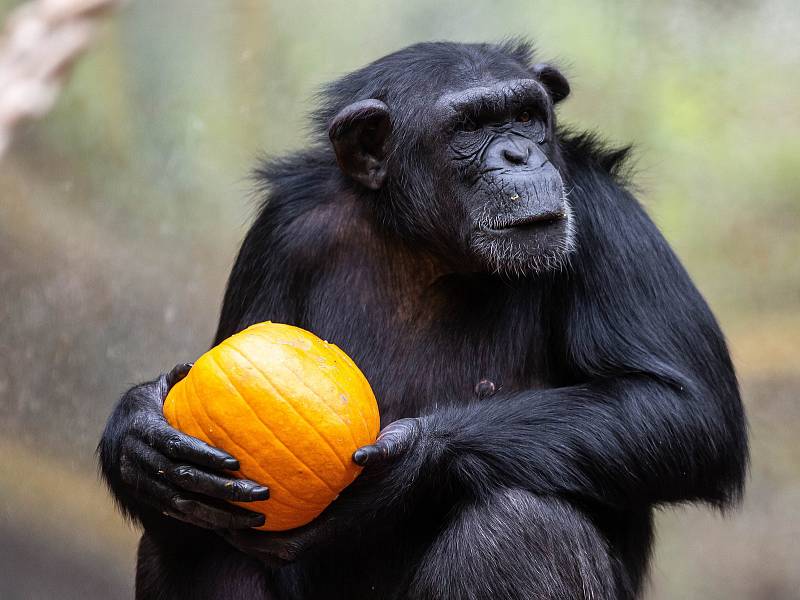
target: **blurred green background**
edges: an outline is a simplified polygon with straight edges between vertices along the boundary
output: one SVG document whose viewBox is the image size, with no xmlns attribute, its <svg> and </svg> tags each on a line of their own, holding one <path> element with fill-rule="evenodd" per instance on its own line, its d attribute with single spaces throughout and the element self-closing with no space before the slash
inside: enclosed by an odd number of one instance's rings
<svg viewBox="0 0 800 600">
<path fill-rule="evenodd" d="M 19 130 L 11 152 L 0 166 L 0 598 L 130 598 L 137 533 L 119 517 L 96 475 L 94 448 L 113 403 L 126 387 L 205 351 L 212 337 L 227 273 L 255 206 L 248 175 L 258 153 L 277 154 L 302 145 L 311 96 L 321 83 L 412 42 L 434 39 L 484 41 L 522 34 L 535 39 L 541 58 L 554 60 L 569 74 L 574 93 L 561 109 L 561 121 L 600 131 L 614 142 L 636 144 L 639 195 L 713 306 L 729 338 L 747 402 L 753 449 L 752 479 L 742 508 L 724 517 L 694 506 L 669 509 L 659 513 L 659 537 L 648 599 L 800 598 L 800 358 L 800 7 L 796 0 L 602 2 L 513 0 L 477 2 L 416 0 L 295 2 L 192 0 L 136 0 L 104 26 L 50 115 Z M 0 17 L 19 2 L 0 0 Z"/>
</svg>

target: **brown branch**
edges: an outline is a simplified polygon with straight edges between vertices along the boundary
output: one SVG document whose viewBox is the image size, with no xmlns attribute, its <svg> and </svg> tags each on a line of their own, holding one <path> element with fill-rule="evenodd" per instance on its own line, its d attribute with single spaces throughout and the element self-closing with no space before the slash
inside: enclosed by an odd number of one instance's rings
<svg viewBox="0 0 800 600">
<path fill-rule="evenodd" d="M 8 18 L 0 39 L 0 158 L 9 146 L 14 128 L 21 120 L 44 116 L 55 102 L 71 66 L 90 43 L 98 18 L 125 0 L 33 0 L 18 7 Z"/>
</svg>

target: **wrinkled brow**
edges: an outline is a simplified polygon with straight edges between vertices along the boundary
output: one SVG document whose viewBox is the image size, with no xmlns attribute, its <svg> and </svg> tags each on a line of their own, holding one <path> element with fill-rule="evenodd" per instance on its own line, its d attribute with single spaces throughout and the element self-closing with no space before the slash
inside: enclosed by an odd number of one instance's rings
<svg viewBox="0 0 800 600">
<path fill-rule="evenodd" d="M 494 114 L 506 114 L 522 106 L 537 105 L 542 108 L 547 108 L 547 95 L 542 85 L 536 79 L 517 79 L 503 81 L 487 86 L 478 86 L 444 94 L 436 101 L 435 106 L 445 120 L 449 121 L 460 118 L 465 115 L 472 116 L 488 112 Z"/>
</svg>

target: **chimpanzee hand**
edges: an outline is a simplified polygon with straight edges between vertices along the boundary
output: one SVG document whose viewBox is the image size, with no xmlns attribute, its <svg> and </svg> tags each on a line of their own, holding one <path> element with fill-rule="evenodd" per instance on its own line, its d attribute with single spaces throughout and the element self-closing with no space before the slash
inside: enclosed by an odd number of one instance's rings
<svg viewBox="0 0 800 600">
<path fill-rule="evenodd" d="M 375 443 L 359 448 L 353 455 L 354 462 L 363 467 L 385 463 L 395 460 L 410 448 L 418 439 L 421 429 L 421 420 L 417 418 L 404 418 L 391 423 L 381 431 Z"/>
<path fill-rule="evenodd" d="M 375 496 L 375 488 L 384 486 L 386 480 L 374 472 L 381 467 L 389 467 L 396 460 L 414 448 L 421 433 L 421 420 L 416 418 L 405 418 L 392 423 L 382 430 L 374 444 L 357 449 L 353 456 L 353 461 L 366 468 L 364 474 L 318 517 L 307 525 L 285 532 L 267 532 L 255 530 L 238 531 L 230 530 L 219 532 L 229 543 L 244 553 L 254 557 L 271 566 L 279 566 L 293 562 L 301 557 L 308 551 L 321 546 L 342 534 L 350 534 L 353 523 L 363 516 L 361 512 L 375 508 L 369 498 Z"/>
<path fill-rule="evenodd" d="M 123 507 L 129 514 L 139 517 L 149 508 L 193 525 L 209 529 L 230 529 L 256 527 L 265 523 L 264 515 L 243 509 L 225 501 L 249 501 L 264 500 L 269 497 L 269 489 L 255 482 L 230 477 L 225 471 L 236 471 L 240 465 L 234 457 L 197 439 L 172 428 L 163 416 L 163 402 L 172 386 L 183 378 L 191 368 L 191 364 L 182 364 L 155 380 L 135 387 L 126 393 L 109 420 L 99 446 L 103 474 Z"/>
</svg>

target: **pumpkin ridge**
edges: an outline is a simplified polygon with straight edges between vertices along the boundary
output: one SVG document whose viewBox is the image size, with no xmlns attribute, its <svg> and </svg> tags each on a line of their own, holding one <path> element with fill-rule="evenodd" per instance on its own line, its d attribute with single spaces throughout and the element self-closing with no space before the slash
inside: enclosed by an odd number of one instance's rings
<svg viewBox="0 0 800 600">
<path fill-rule="evenodd" d="M 253 461 L 256 465 L 260 465 L 243 447 L 236 443 L 228 432 L 221 425 L 211 418 L 205 408 L 205 403 L 201 401 L 199 402 L 187 402 L 187 407 L 191 416 L 194 421 L 213 444 L 214 440 L 208 435 L 195 414 L 194 407 L 196 406 L 198 412 L 203 415 L 205 421 L 213 423 L 222 434 L 223 437 L 232 445 L 241 450 L 243 454 Z M 201 397 L 197 392 L 196 384 L 193 379 L 192 386 L 196 398 L 200 399 Z M 259 471 L 263 474 L 266 473 L 259 467 Z M 264 483 L 262 480 L 257 483 Z"/>
<path fill-rule="evenodd" d="M 168 421 L 168 424 L 181 431 L 185 431 L 178 417 L 177 396 L 173 396 L 171 401 L 172 411 L 172 416 L 175 421 L 174 425 Z M 184 382 L 180 381 L 173 386 L 173 389 L 168 392 L 168 395 L 172 393 L 177 394 L 177 391 L 172 390 L 176 390 L 177 386 Z M 162 406 L 162 412 L 165 412 L 165 418 L 166 416 L 166 411 L 164 410 L 166 406 L 166 397 L 164 403 Z"/>
<path fill-rule="evenodd" d="M 334 364 L 343 363 L 345 369 L 339 368 L 343 371 L 347 371 L 347 381 L 356 384 L 357 387 L 363 389 L 363 382 L 366 378 L 357 367 L 352 360 L 348 361 L 342 360 L 345 353 L 334 344 L 328 342 L 324 347 L 324 351 L 332 360 Z M 370 428 L 365 417 L 361 410 L 363 403 L 358 402 L 357 412 L 361 419 L 364 425 L 364 431 L 368 439 L 371 435 Z M 345 388 L 341 385 L 338 377 L 329 379 L 340 393 L 346 397 Z M 322 376 L 326 375 L 322 368 L 318 365 L 314 363 L 314 367 Z M 360 444 L 354 439 L 357 448 Z"/>
<path fill-rule="evenodd" d="M 332 408 L 318 392 L 305 383 L 297 372 L 287 365 L 284 365 L 287 371 L 293 374 L 299 383 L 301 385 L 317 397 L 326 407 L 330 409 L 344 426 L 345 429 L 347 430 L 356 449 L 362 445 L 357 442 L 353 434 L 351 426 L 343 419 L 341 415 Z"/>
<path fill-rule="evenodd" d="M 175 385 L 183 385 L 179 391 L 180 395 L 173 400 L 173 416 L 179 429 L 186 431 L 183 426 L 186 422 L 188 417 L 191 422 L 196 426 L 198 431 L 203 433 L 212 445 L 213 441 L 205 431 L 205 429 L 195 416 L 190 403 L 187 399 L 187 384 L 185 379 Z M 182 400 L 186 410 L 182 412 L 179 408 L 178 400 Z M 184 418 L 182 421 L 179 417 L 181 413 Z M 196 435 L 192 437 L 198 437 Z"/>
<path fill-rule="evenodd" d="M 196 416 L 192 407 L 192 402 L 187 401 L 186 396 L 186 388 L 182 387 L 184 404 L 187 409 L 188 415 L 193 423 L 197 426 L 198 430 L 204 434 L 211 445 L 217 446 L 216 442 L 205 430 L 205 429 Z M 234 442 L 224 429 L 219 424 L 214 423 L 223 433 L 223 437 L 227 439 L 229 443 L 240 450 L 254 462 L 262 475 L 266 475 L 266 472 L 261 468 L 259 463 L 248 453 L 240 446 Z M 293 504 L 279 501 L 281 499 L 269 498 L 276 503 L 291 509 L 295 509 L 298 507 Z M 175 404 L 174 418 L 182 431 L 186 431 L 180 424 L 178 417 L 181 412 Z M 192 385 L 196 394 L 196 387 L 193 380 Z M 258 483 L 264 484 L 267 482 L 259 480 Z M 210 419 L 209 415 L 205 413 L 206 419 Z M 286 489 L 286 494 L 292 496 Z M 272 480 L 275 478 L 269 477 L 266 478 Z M 268 486 L 273 487 L 271 483 Z M 277 488 L 282 486 L 273 486 Z M 187 416 L 185 412 L 183 416 Z M 198 402 L 197 404 L 203 404 Z"/>
<path fill-rule="evenodd" d="M 187 402 L 190 412 L 192 411 L 192 405 L 196 404 L 201 411 L 209 421 L 214 422 L 215 425 L 232 446 L 236 447 L 240 451 L 242 455 L 247 456 L 254 464 L 257 469 L 263 474 L 268 474 L 260 466 L 260 462 L 255 459 L 247 450 L 235 442 L 231 436 L 223 426 L 218 422 L 213 420 L 204 409 L 203 402 Z M 311 506 L 307 500 L 296 496 L 287 488 L 282 485 L 273 477 L 268 476 L 268 478 L 277 483 L 269 483 L 270 486 L 282 491 L 289 497 Z M 288 503 L 277 500 L 273 497 L 269 497 L 269 501 L 291 508 L 298 508 L 295 504 Z M 196 397 L 201 398 L 197 393 L 196 383 L 192 380 L 192 386 Z M 257 483 L 265 484 L 264 480 Z"/>
<path fill-rule="evenodd" d="M 373 429 L 369 426 L 369 421 L 379 416 L 377 409 L 377 402 L 375 398 L 374 393 L 365 375 L 350 356 L 336 344 L 329 344 L 335 349 L 333 353 L 337 355 L 360 377 L 356 377 L 358 385 L 362 392 L 373 399 L 373 403 L 366 405 L 372 409 L 369 415 L 364 414 L 365 403 L 359 403 L 359 413 L 364 421 L 366 428 L 368 437 L 375 437 L 378 432 L 372 433 Z"/>
<path fill-rule="evenodd" d="M 357 403 L 359 404 L 357 412 L 364 424 L 364 430 L 367 438 L 373 437 L 368 423 L 361 409 L 363 408 L 363 403 Z M 355 375 L 357 374 L 366 379 L 353 362 L 349 363 L 343 361 L 352 372 L 356 366 L 353 376 L 354 379 L 358 379 Z M 329 379 L 342 395 L 346 396 L 345 391 L 336 378 Z M 357 449 L 363 445 L 356 441 L 352 434 L 351 428 L 348 427 L 352 438 Z M 334 360 L 341 360 L 341 358 L 335 355 L 338 353 L 332 351 L 326 347 L 327 352 L 334 355 Z M 314 367 L 320 374 L 326 375 L 319 366 L 315 364 Z M 363 382 L 357 381 L 358 385 L 363 389 Z M 340 349 L 333 344 L 329 344 L 338 350 L 343 353 Z M 368 393 L 372 394 L 371 388 Z"/>
<path fill-rule="evenodd" d="M 279 391 L 268 374 L 266 373 L 237 348 L 233 346 L 228 346 L 243 358 L 257 370 L 262 376 L 274 391 L 277 398 L 279 398 L 289 406 L 295 414 L 299 416 L 318 437 L 324 441 L 338 461 L 346 471 L 351 470 L 338 454 L 333 445 L 296 407 L 293 402 L 283 396 Z M 334 412 L 328 404 L 323 402 L 324 406 L 332 413 Z"/>
<path fill-rule="evenodd" d="M 197 416 L 192 406 L 194 403 L 190 402 L 187 396 L 188 391 L 185 385 L 182 389 L 183 393 L 182 396 L 183 404 L 186 408 L 184 418 L 189 418 L 196 426 L 199 432 L 203 434 L 211 445 L 216 445 L 216 442 L 206 430 L 205 426 Z M 191 383 L 193 391 L 197 397 L 196 385 L 193 379 Z M 179 412 L 176 405 L 175 417 L 177 418 Z M 207 423 L 210 419 L 209 416 L 205 414 L 205 420 Z"/>
<path fill-rule="evenodd" d="M 183 403 L 187 410 L 184 414 L 184 417 L 188 416 L 197 427 L 198 431 L 203 434 L 211 445 L 217 446 L 217 442 L 207 432 L 205 428 L 195 414 L 193 407 L 194 404 L 198 404 L 198 410 L 205 416 L 205 420 L 213 423 L 218 430 L 222 431 L 222 435 L 230 444 L 234 446 L 253 461 L 261 475 L 266 475 L 271 482 L 274 478 L 269 476 L 260 466 L 260 463 L 253 458 L 246 450 L 235 442 L 233 440 L 226 430 L 217 423 L 213 421 L 207 413 L 203 409 L 203 403 L 199 402 L 195 403 L 188 401 L 186 397 L 187 390 L 183 386 Z M 295 505 L 280 501 L 280 499 L 271 498 L 277 504 L 291 508 L 297 508 Z M 176 402 L 174 415 L 176 422 L 181 430 L 185 431 L 180 425 L 178 416 L 182 411 L 178 410 Z M 198 397 L 194 378 L 191 383 L 196 397 Z M 263 481 L 264 477 L 260 477 L 258 483 L 263 484 L 268 482 Z M 289 496 L 293 497 L 289 491 L 284 488 L 284 490 Z M 281 486 L 274 486 L 270 482 L 269 487 L 283 487 Z M 198 437 L 196 435 L 192 437 Z"/>
<path fill-rule="evenodd" d="M 363 403 L 361 404 L 362 414 L 368 424 L 368 428 L 376 438 L 380 430 L 380 415 L 377 402 L 374 391 L 370 385 L 365 375 L 359 370 L 362 377 L 360 383 L 362 393 L 370 397 L 373 401 L 366 405 Z M 358 368 L 349 356 L 345 355 L 357 370 Z M 365 408 L 368 410 L 369 414 L 363 412 Z M 370 428 L 369 423 L 374 425 Z"/>
<path fill-rule="evenodd" d="M 277 435 L 272 428 L 267 425 L 253 409 L 235 384 L 224 369 L 223 370 L 213 355 L 209 354 L 209 360 L 222 375 L 236 393 L 241 399 L 243 403 L 256 418 L 273 436 L 295 460 L 309 472 L 327 488 L 334 496 L 338 496 L 340 492 L 335 491 L 328 482 L 323 479 L 293 452 Z M 254 457 L 248 455 L 251 459 Z"/>
</svg>

